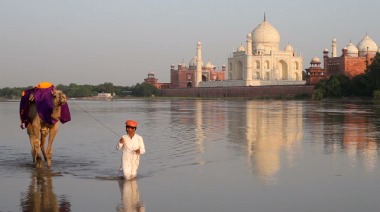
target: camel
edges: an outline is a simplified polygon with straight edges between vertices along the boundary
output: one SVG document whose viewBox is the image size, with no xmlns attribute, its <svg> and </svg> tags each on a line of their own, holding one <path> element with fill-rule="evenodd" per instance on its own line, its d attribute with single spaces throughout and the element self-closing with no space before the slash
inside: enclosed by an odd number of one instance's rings
<svg viewBox="0 0 380 212">
<path fill-rule="evenodd" d="M 40 151 L 42 152 L 44 158 L 47 163 L 48 167 L 50 167 L 52 162 L 52 153 L 53 155 L 52 146 L 58 131 L 59 126 L 59 122 L 64 123 L 71 120 L 70 114 L 68 108 L 66 95 L 61 91 L 57 89 L 56 90 L 52 84 L 47 88 L 38 86 L 26 91 L 28 95 L 22 98 L 20 106 L 20 110 L 21 122 L 26 126 L 31 146 L 31 152 L 33 160 L 37 168 L 42 168 L 42 163 Z M 48 137 L 47 149 L 45 148 L 46 138 Z M 62 115 L 65 115 L 64 119 L 62 119 Z"/>
</svg>

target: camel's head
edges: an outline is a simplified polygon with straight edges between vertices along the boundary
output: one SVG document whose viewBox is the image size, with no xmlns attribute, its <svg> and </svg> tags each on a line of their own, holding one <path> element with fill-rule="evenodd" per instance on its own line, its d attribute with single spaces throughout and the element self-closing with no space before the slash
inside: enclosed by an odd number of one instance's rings
<svg viewBox="0 0 380 212">
<path fill-rule="evenodd" d="M 53 99 L 55 107 L 56 106 L 60 106 L 66 103 L 67 103 L 67 98 L 66 96 L 62 91 L 54 89 L 52 92 Z"/>
</svg>

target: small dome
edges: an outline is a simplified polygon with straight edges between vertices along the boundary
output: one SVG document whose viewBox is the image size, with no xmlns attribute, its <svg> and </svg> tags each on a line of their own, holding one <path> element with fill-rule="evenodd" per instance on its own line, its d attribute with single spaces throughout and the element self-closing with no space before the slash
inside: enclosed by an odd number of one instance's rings
<svg viewBox="0 0 380 212">
<path fill-rule="evenodd" d="M 310 63 L 313 64 L 320 64 L 321 63 L 319 58 L 318 57 L 314 57 L 314 59 L 313 57 Z"/>
<path fill-rule="evenodd" d="M 208 61 L 205 66 L 207 68 L 211 68 L 211 69 L 215 67 L 210 61 Z"/>
<path fill-rule="evenodd" d="M 195 55 L 189 63 L 189 67 L 196 66 L 197 66 L 197 55 L 196 57 Z M 203 67 L 203 62 L 201 64 Z"/>
<path fill-rule="evenodd" d="M 245 48 L 242 44 L 238 47 L 238 51 L 241 52 L 245 52 Z"/>
<path fill-rule="evenodd" d="M 356 57 L 358 56 L 358 49 L 354 44 L 350 42 L 347 46 L 346 49 L 347 47 L 347 53 L 349 56 Z"/>
<path fill-rule="evenodd" d="M 197 56 L 194 56 L 190 62 L 189 63 L 189 67 L 192 66 L 196 66 L 197 64 Z"/>
<path fill-rule="evenodd" d="M 378 47 L 376 43 L 366 34 L 365 36 L 357 45 L 358 50 L 364 52 L 368 52 L 366 51 L 372 52 L 376 52 L 378 49 Z"/>
<path fill-rule="evenodd" d="M 184 60 L 178 64 L 181 65 L 183 67 L 188 67 L 188 65 Z"/>
<path fill-rule="evenodd" d="M 289 43 L 285 46 L 284 51 L 290 52 L 293 52 L 294 51 L 293 46 L 292 47 Z"/>
</svg>

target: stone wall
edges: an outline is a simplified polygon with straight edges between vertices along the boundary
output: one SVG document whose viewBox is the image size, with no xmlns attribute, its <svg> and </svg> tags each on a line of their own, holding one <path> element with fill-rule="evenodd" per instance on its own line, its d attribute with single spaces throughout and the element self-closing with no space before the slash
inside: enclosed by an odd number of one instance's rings
<svg viewBox="0 0 380 212">
<path fill-rule="evenodd" d="M 213 98 L 235 97 L 254 98 L 265 98 L 288 97 L 293 97 L 299 95 L 307 95 L 311 96 L 315 85 L 272 85 L 270 86 L 247 86 L 225 87 L 207 87 L 189 88 L 167 89 L 161 89 L 161 96 L 170 97 L 190 97 Z"/>
</svg>

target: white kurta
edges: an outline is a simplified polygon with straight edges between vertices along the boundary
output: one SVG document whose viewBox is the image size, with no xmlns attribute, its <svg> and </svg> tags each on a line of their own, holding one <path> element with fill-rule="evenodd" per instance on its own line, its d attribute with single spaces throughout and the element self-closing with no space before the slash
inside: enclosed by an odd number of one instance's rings
<svg viewBox="0 0 380 212">
<path fill-rule="evenodd" d="M 144 144 L 143 139 L 140 135 L 136 134 L 131 139 L 129 135 L 123 135 L 122 137 L 124 141 L 123 145 L 120 141 L 116 146 L 117 151 L 118 150 L 122 149 L 122 157 L 121 161 L 122 163 L 121 168 L 125 179 L 128 180 L 135 178 L 137 176 L 137 172 L 139 165 L 140 155 L 145 153 L 145 148 Z M 137 154 L 135 151 L 137 150 L 140 149 L 140 154 Z"/>
</svg>

